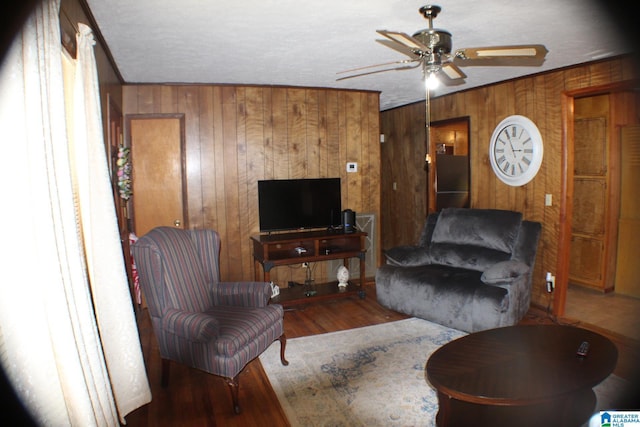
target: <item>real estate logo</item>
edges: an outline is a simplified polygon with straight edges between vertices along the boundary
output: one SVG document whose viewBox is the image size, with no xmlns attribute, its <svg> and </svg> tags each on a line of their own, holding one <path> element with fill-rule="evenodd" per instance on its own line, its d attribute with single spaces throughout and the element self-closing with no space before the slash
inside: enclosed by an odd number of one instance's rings
<svg viewBox="0 0 640 427">
<path fill-rule="evenodd" d="M 623 427 L 640 426 L 640 411 L 600 411 L 600 427 Z"/>
</svg>

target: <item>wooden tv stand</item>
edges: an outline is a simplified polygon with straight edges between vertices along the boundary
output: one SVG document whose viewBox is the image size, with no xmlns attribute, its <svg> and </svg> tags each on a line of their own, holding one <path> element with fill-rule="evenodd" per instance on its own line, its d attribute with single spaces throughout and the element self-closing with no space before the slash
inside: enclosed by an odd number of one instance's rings
<svg viewBox="0 0 640 427">
<path fill-rule="evenodd" d="M 360 288 L 365 280 L 365 257 L 366 253 L 365 244 L 367 233 L 363 232 L 344 233 L 340 231 L 323 231 L 308 231 L 274 234 L 256 235 L 251 237 L 253 244 L 253 254 L 255 266 L 255 280 L 270 282 L 270 271 L 273 267 L 308 262 L 326 261 L 340 259 L 344 259 L 344 265 L 348 266 L 348 260 L 355 257 L 359 258 L 360 274 L 357 287 L 352 284 L 356 281 L 350 280 L 349 288 L 353 292 L 338 292 L 337 281 L 329 286 L 336 287 L 335 296 L 346 296 L 354 293 L 356 288 Z M 281 287 L 281 294 L 278 300 L 287 301 L 289 290 Z M 326 292 L 318 291 L 319 296 L 325 297 L 334 296 L 332 291 L 328 296 Z M 259 266 L 262 266 L 263 274 L 261 279 Z M 291 302 L 299 299 L 292 296 Z"/>
</svg>

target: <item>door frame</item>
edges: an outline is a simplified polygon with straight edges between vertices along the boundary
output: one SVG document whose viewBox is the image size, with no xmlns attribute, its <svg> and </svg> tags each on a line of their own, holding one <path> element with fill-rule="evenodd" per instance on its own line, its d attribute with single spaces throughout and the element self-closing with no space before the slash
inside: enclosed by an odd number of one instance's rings
<svg viewBox="0 0 640 427">
<path fill-rule="evenodd" d="M 561 177 L 560 192 L 558 253 L 556 267 L 556 286 L 552 312 L 554 316 L 560 317 L 564 315 L 565 311 L 569 278 L 569 263 L 571 244 L 574 186 L 573 188 L 574 166 L 574 98 L 610 94 L 617 92 L 629 91 L 638 86 L 638 81 L 633 80 L 603 85 L 562 92 L 561 97 L 562 119 Z M 609 135 L 616 138 L 616 124 L 610 123 Z M 617 222 L 616 229 L 611 231 L 617 235 Z M 607 248 L 607 250 L 616 250 L 616 248 Z M 610 138 L 610 144 L 614 141 Z M 612 105 L 611 110 L 616 108 Z"/>
</svg>

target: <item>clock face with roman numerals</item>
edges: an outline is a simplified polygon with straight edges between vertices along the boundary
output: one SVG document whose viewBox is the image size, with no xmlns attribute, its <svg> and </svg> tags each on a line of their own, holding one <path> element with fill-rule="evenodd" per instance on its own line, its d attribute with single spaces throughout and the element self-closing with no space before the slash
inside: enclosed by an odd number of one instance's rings
<svg viewBox="0 0 640 427">
<path fill-rule="evenodd" d="M 490 157 L 491 165 L 497 177 L 508 185 L 519 186 L 526 184 L 534 178 L 541 166 L 543 154 L 543 146 L 541 134 L 535 124 L 524 116 L 514 115 L 508 117 L 497 125 L 491 138 L 490 151 Z"/>
</svg>

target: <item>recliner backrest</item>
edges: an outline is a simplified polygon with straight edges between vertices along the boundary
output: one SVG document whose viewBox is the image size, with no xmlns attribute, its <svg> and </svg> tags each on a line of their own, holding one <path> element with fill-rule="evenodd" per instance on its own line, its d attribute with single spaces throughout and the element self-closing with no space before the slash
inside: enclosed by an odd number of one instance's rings
<svg viewBox="0 0 640 427">
<path fill-rule="evenodd" d="M 428 248 L 431 263 L 435 264 L 483 271 L 497 263 L 511 259 L 517 246 L 523 222 L 521 213 L 512 211 L 492 209 L 472 209 L 448 208 L 442 210 L 437 216 L 433 214 L 429 216 L 420 240 L 430 237 Z M 523 245 L 520 250 L 526 250 Z"/>
<path fill-rule="evenodd" d="M 472 209 L 448 208 L 442 210 L 440 214 L 432 236 L 432 244 L 437 243 L 472 246 L 509 253 L 511 253 L 518 234 L 522 220 L 522 214 L 518 212 L 492 209 Z"/>
</svg>

